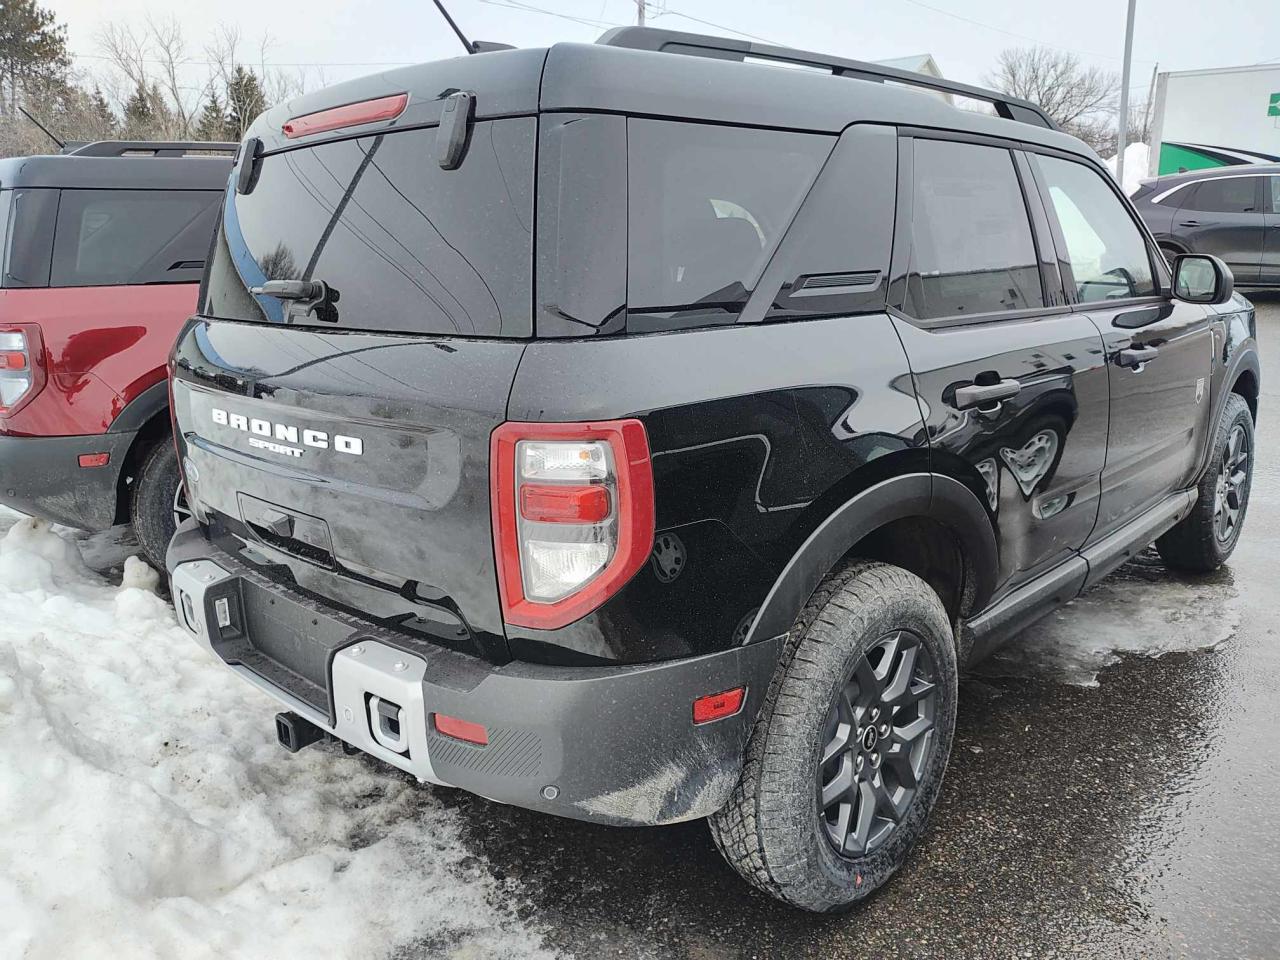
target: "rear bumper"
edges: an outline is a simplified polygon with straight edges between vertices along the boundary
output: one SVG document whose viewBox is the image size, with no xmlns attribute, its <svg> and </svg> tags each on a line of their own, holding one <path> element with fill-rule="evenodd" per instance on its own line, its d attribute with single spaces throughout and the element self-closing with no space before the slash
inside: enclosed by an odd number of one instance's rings
<svg viewBox="0 0 1280 960">
<path fill-rule="evenodd" d="M 55 437 L 24 437 L 0 436 L 0 502 L 19 511 L 73 527 L 96 531 L 111 527 L 116 521 L 118 484 L 122 465 L 136 435 L 133 431 L 95 435 Z M 103 467 L 81 468 L 77 460 L 81 454 L 109 453 L 109 463 Z"/>
<path fill-rule="evenodd" d="M 554 667 L 516 662 L 500 666 L 409 638 L 359 620 L 277 584 L 213 545 L 190 520 L 180 528 L 169 549 L 168 563 L 178 619 L 197 641 L 281 704 L 336 737 L 423 780 L 455 786 L 500 802 L 568 817 L 618 825 L 651 825 L 703 817 L 723 806 L 738 778 L 746 741 L 776 663 L 782 638 L 697 658 L 628 667 Z M 693 699 L 746 685 L 747 699 L 738 715 L 697 727 L 692 724 Z M 479 746 L 439 734 L 431 717 L 438 713 L 485 725 L 488 745 Z M 398 731 L 379 724 L 379 706 L 400 718 Z"/>
</svg>

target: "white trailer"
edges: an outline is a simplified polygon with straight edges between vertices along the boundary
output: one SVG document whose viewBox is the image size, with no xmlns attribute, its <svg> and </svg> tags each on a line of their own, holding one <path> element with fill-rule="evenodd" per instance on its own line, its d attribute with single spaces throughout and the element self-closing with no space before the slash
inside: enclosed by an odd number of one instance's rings
<svg viewBox="0 0 1280 960">
<path fill-rule="evenodd" d="M 1148 174 L 1154 176 L 1204 168 L 1247 163 L 1280 162 L 1280 64 L 1255 65 L 1158 74 L 1156 86 Z"/>
</svg>

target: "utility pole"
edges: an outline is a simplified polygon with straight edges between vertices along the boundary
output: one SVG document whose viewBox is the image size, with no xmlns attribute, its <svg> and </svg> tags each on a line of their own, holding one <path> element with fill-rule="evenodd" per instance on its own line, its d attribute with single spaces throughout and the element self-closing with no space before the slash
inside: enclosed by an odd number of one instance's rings
<svg viewBox="0 0 1280 960">
<path fill-rule="evenodd" d="M 637 10 L 637 26 L 644 26 L 646 19 L 646 0 L 636 0 Z"/>
<path fill-rule="evenodd" d="M 1132 47 L 1136 6 L 1136 0 L 1128 0 L 1128 7 L 1119 109 L 1118 144 L 1116 175 L 1117 180 L 1123 190 L 1124 176 L 1124 155 L 1127 144 L 1129 88 L 1132 62 Z"/>
</svg>

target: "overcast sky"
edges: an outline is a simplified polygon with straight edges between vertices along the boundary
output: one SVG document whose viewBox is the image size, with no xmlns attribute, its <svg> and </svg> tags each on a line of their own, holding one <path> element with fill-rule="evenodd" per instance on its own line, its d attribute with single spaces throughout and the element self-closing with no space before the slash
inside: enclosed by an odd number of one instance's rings
<svg viewBox="0 0 1280 960">
<path fill-rule="evenodd" d="M 1053 3 L 1004 0 L 815 0 L 789 3 L 733 2 L 727 0 L 670 0 L 650 5 L 652 26 L 732 35 L 750 34 L 776 43 L 866 59 L 879 59 L 931 52 L 946 77 L 981 83 L 1001 48 L 1039 43 L 1074 51 L 1086 62 L 1119 71 L 1123 49 L 1125 3 L 1121 0 L 1072 0 Z M 227 0 L 168 3 L 147 0 L 51 0 L 51 7 L 69 29 L 70 44 L 80 67 L 91 70 L 102 66 L 96 37 L 105 19 L 141 24 L 147 15 L 176 16 L 183 25 L 194 60 L 218 24 L 237 25 L 248 42 L 242 56 L 252 63 L 262 36 L 270 37 L 269 62 L 282 66 L 304 65 L 313 88 L 321 76 L 327 83 L 401 64 L 458 55 L 461 48 L 429 0 Z M 1136 97 L 1144 97 L 1157 59 L 1162 72 L 1280 60 L 1280 0 L 1138 0 L 1132 87 Z M 590 42 L 608 25 L 635 22 L 634 0 L 445 0 L 457 21 L 471 37 L 534 47 L 562 40 Z M 515 9 L 512 5 L 538 8 L 558 15 Z"/>
</svg>

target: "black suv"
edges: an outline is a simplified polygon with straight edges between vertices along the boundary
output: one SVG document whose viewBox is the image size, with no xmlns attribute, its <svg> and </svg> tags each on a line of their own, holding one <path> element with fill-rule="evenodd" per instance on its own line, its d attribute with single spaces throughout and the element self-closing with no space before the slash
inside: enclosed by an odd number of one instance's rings
<svg viewBox="0 0 1280 960">
<path fill-rule="evenodd" d="M 174 347 L 171 388 L 192 519 L 181 526 L 167 554 L 178 617 L 198 641 L 285 707 L 276 728 L 290 750 L 328 735 L 427 781 L 549 813 L 625 826 L 706 818 L 732 866 L 765 891 L 811 911 L 843 909 L 882 885 L 922 834 L 952 748 L 959 668 L 1095 582 L 1154 540 L 1172 566 L 1214 569 L 1236 545 L 1248 500 L 1259 373 L 1251 307 L 1213 257 L 1182 257 L 1171 274 L 1150 235 L 1094 155 L 1026 102 L 868 64 L 708 37 L 628 27 L 590 44 L 494 52 L 391 72 L 296 99 L 259 117 L 242 147 L 209 262 L 201 305 Z M 999 117 L 962 111 L 912 85 L 989 100 Z"/>
</svg>

